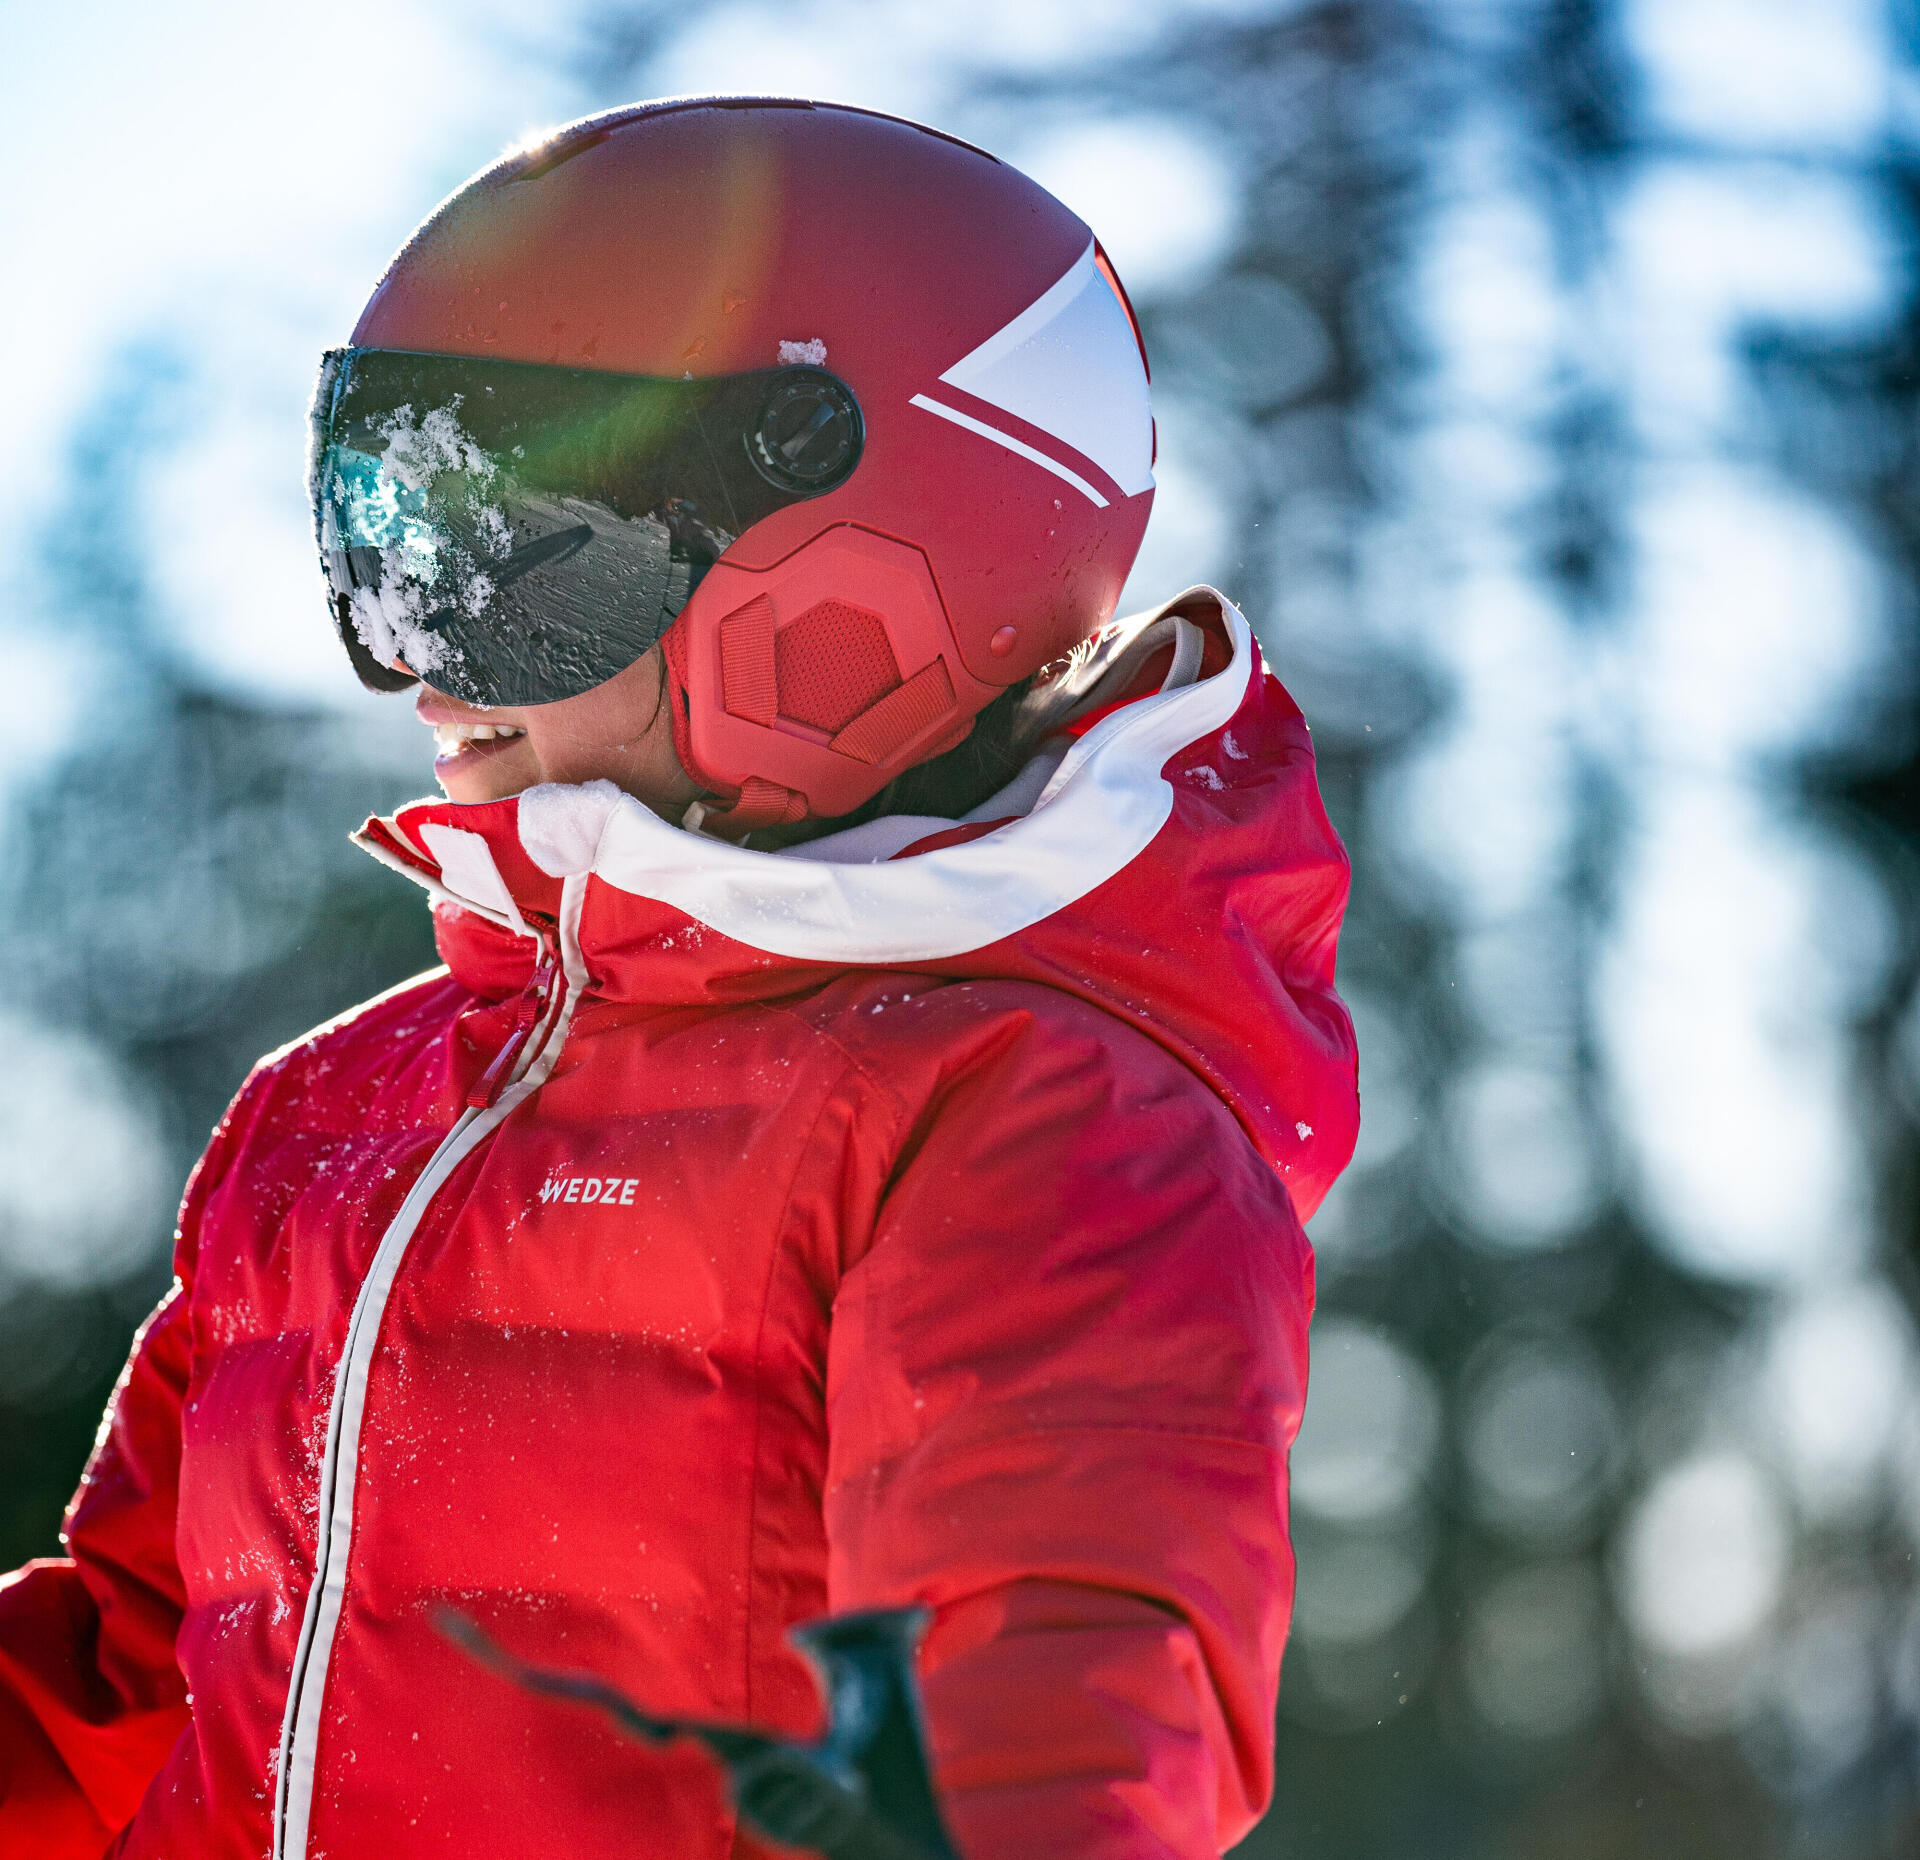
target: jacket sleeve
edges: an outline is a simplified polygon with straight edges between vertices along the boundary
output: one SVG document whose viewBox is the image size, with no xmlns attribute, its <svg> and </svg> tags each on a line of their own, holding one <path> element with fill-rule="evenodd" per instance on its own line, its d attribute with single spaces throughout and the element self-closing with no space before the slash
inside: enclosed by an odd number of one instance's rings
<svg viewBox="0 0 1920 1860">
<path fill-rule="evenodd" d="M 174 1651 L 185 1598 L 174 1549 L 183 1409 L 191 1356 L 186 1294 L 201 1212 L 225 1162 L 234 1121 L 230 1114 L 189 1183 L 176 1249 L 176 1283 L 137 1335 L 63 1525 L 64 1557 L 38 1560 L 0 1581 L 0 1854 L 31 1854 L 38 1860 L 95 1860 L 129 1819 L 190 1716 Z"/>
<path fill-rule="evenodd" d="M 145 1787 L 188 1720 L 183 1687 L 173 1653 L 183 1600 L 173 1543 L 182 1399 L 188 1366 L 184 1299 L 177 1284 L 139 1334 L 64 1524 L 65 1558 L 38 1560 L 0 1582 L 0 1851 L 30 1853 L 47 1860 L 97 1856 L 136 1809 Z"/>
<path fill-rule="evenodd" d="M 870 1249 L 846 1275 L 835 1305 L 828 1374 L 830 1603 L 835 1610 L 921 1601 L 936 1611 L 921 1663 L 927 1719 L 942 1796 L 965 1860 L 1048 1854 L 1064 1860 L 1215 1856 L 1248 1831 L 1271 1795 L 1274 1705 L 1294 1579 L 1286 1508 L 1286 1458 L 1304 1398 L 1312 1260 L 1284 1188 L 1219 1101 L 1173 1057 L 1100 1012 L 1067 1002 L 1020 1016 L 946 1078 L 920 1117 L 883 1202 Z"/>
</svg>

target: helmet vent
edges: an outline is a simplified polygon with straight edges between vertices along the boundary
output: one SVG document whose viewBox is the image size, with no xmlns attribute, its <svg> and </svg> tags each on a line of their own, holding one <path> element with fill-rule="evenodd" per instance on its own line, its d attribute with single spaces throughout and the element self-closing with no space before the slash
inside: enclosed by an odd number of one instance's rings
<svg viewBox="0 0 1920 1860">
<path fill-rule="evenodd" d="M 828 599 L 807 609 L 774 635 L 775 667 L 780 716 L 803 725 L 835 734 L 901 683 L 900 674 L 881 615 L 840 600 Z"/>
</svg>

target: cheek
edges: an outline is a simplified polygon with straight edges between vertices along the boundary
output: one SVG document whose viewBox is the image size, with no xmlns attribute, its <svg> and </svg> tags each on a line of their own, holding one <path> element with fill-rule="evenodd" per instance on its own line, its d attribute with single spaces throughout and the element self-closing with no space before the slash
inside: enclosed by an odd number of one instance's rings
<svg viewBox="0 0 1920 1860">
<path fill-rule="evenodd" d="M 542 780 L 573 784 L 606 777 L 648 803 L 665 805 L 690 799 L 699 791 L 682 773 L 672 746 L 671 719 L 663 701 L 661 656 L 657 649 L 603 685 L 572 699 L 524 710 L 520 715 Z"/>
<path fill-rule="evenodd" d="M 640 703 L 603 701 L 621 695 L 605 688 L 545 709 L 549 715 L 527 714 L 528 738 L 545 780 L 578 783 L 604 777 L 648 800 L 670 800 L 684 784 L 689 799 L 695 790 L 682 777 L 672 746 L 670 721 L 650 683 L 637 694 Z"/>
<path fill-rule="evenodd" d="M 648 733 L 654 720 L 667 721 L 660 707 L 659 669 L 650 655 L 603 684 L 576 697 L 526 710 L 522 715 L 530 737 L 544 756 L 573 759 L 621 753 L 634 748 Z"/>
<path fill-rule="evenodd" d="M 558 776 L 563 771 L 598 768 L 611 775 L 614 765 L 625 766 L 634 757 L 640 732 L 625 716 L 600 710 L 590 710 L 561 717 L 544 718 L 529 726 L 527 740 L 544 767 Z M 572 702 L 585 705 L 596 693 Z"/>
</svg>

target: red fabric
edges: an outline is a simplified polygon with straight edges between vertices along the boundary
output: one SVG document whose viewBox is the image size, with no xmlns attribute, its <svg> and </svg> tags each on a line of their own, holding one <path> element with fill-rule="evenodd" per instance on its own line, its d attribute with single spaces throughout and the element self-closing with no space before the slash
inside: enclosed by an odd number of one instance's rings
<svg viewBox="0 0 1920 1860">
<path fill-rule="evenodd" d="M 1043 1853 L 1082 1860 L 1214 1855 L 1246 1831 L 1271 1790 L 1271 1720 L 1292 1589 L 1285 1465 L 1303 1399 L 1313 1272 L 1299 1220 L 1346 1158 L 1355 1118 L 1351 1038 L 1331 984 L 1346 865 L 1318 805 L 1304 726 L 1276 684 L 1256 680 L 1228 736 L 1172 759 L 1173 816 L 1138 860 L 1074 905 L 997 946 L 902 971 L 796 962 L 733 942 L 661 904 L 588 880 L 578 936 L 589 979 L 553 1076 L 470 1153 L 431 1200 L 402 1260 L 368 1372 L 344 1607 L 325 1682 L 309 1853 L 389 1859 L 467 1853 L 676 1860 L 750 1853 L 700 1752 L 639 1746 L 587 1711 L 524 1694 L 476 1668 L 432 1628 L 432 1609 L 451 1599 L 526 1657 L 596 1670 L 655 1707 L 804 1729 L 819 1707 L 784 1630 L 820 1612 L 920 1600 L 937 1611 L 922 1667 L 937 1772 L 968 1860 Z M 0 1589 L 0 1853 L 133 1860 L 255 1860 L 270 1849 L 276 1749 L 314 1564 L 329 1399 L 356 1294 L 405 1194 L 515 1028 L 535 952 L 467 911 L 436 915 L 448 963 L 260 1064 L 189 1188 L 174 1293 L 143 1334 L 68 1522 L 70 1559 L 35 1565 Z M 530 919 L 553 922 L 557 887 L 525 859 L 509 803 L 409 808 L 383 835 L 417 865 L 428 819 L 481 833 Z"/>
</svg>

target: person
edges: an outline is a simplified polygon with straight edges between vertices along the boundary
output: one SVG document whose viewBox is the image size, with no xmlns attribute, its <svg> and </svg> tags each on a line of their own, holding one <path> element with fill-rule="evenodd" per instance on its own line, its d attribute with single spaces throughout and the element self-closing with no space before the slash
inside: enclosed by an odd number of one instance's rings
<svg viewBox="0 0 1920 1860">
<path fill-rule="evenodd" d="M 1292 1586 L 1285 1461 L 1303 1403 L 1313 1269 L 1302 1225 L 1349 1156 L 1358 1120 L 1353 1044 L 1332 976 L 1347 864 L 1319 803 L 1308 731 L 1226 598 L 1199 587 L 1129 621 L 1111 618 L 1151 506 L 1154 444 L 1144 346 L 1114 268 L 1082 222 L 1014 168 L 933 129 L 807 101 L 715 99 L 621 109 L 509 155 L 452 196 L 406 245 L 319 380 L 310 478 L 334 621 L 365 683 L 417 692 L 445 796 L 367 823 L 360 842 L 429 893 L 443 964 L 265 1058 L 240 1089 L 186 1191 L 172 1289 L 139 1335 L 66 1522 L 65 1547 L 0 1590 L 0 1851 L 65 1856 L 701 1856 L 760 1852 L 698 1747 L 648 1747 L 480 1668 L 435 1623 L 452 1604 L 517 1658 L 594 1673 L 654 1710 L 806 1732 L 822 1706 L 786 1630 L 825 1613 L 917 1603 L 931 1612 L 918 1670 L 944 1812 L 965 1856 L 1212 1856 L 1249 1829 L 1271 1792 L 1273 1715 Z"/>
</svg>

